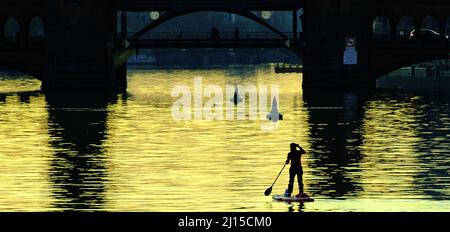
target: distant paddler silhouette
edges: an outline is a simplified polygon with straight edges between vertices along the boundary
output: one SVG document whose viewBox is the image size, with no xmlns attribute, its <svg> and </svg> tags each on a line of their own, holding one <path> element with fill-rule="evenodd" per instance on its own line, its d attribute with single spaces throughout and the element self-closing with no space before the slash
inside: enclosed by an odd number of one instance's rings
<svg viewBox="0 0 450 232">
<path fill-rule="evenodd" d="M 241 97 L 240 99 L 238 87 L 239 86 L 235 85 L 235 89 L 234 96 L 229 100 L 232 102 L 236 105 L 242 102 L 243 100 Z"/>
</svg>

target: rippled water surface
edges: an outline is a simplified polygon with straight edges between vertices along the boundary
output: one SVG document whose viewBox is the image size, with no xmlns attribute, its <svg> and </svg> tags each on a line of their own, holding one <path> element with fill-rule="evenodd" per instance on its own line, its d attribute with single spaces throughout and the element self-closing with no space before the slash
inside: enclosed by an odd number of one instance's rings
<svg viewBox="0 0 450 232">
<path fill-rule="evenodd" d="M 170 71 L 130 71 L 128 93 L 106 98 L 99 96 L 46 96 L 38 91 L 40 82 L 24 77 L 0 77 L 0 211 L 104 210 L 109 211 L 367 211 L 450 211 L 450 94 L 380 92 L 364 96 L 359 93 L 303 93 L 299 74 L 275 74 L 266 67 L 253 68 L 237 67 L 226 69 L 195 71 L 182 70 Z M 202 77 L 203 88 L 213 84 L 225 91 L 226 85 L 240 84 L 246 86 L 279 85 L 280 95 L 279 109 L 285 119 L 276 123 L 265 120 L 193 120 L 181 121 L 172 119 L 171 107 L 180 97 L 172 97 L 171 92 L 178 85 L 186 85 L 194 96 L 194 77 Z M 305 190 L 317 201 L 303 205 L 274 202 L 263 194 L 282 167 L 291 142 L 300 143 L 308 152 L 303 158 Z M 284 171 L 274 188 L 273 193 L 282 193 L 287 186 L 288 172 Z M 225 95 L 223 107 L 229 99 Z"/>
</svg>

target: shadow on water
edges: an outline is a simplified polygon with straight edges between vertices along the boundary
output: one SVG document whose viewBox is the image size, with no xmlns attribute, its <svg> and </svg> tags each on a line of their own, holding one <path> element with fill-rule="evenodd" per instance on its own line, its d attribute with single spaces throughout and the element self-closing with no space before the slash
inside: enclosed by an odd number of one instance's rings
<svg viewBox="0 0 450 232">
<path fill-rule="evenodd" d="M 303 212 L 305 208 L 305 205 L 302 203 L 298 203 L 294 204 L 289 204 L 288 207 L 288 212 Z"/>
<path fill-rule="evenodd" d="M 450 114 L 450 93 L 428 94 L 423 93 L 416 97 L 418 102 L 416 104 L 421 106 L 417 111 L 417 117 L 418 122 L 417 131 L 419 142 L 414 145 L 414 149 L 417 154 L 419 162 L 418 173 L 414 177 L 414 182 L 418 189 L 425 195 L 436 200 L 450 200 L 450 193 L 447 188 L 450 184 L 450 178 L 441 178 L 449 175 L 450 161 L 447 150 L 450 146 L 449 138 L 450 126 L 450 121 L 448 117 Z"/>
<path fill-rule="evenodd" d="M 415 91 L 389 90 L 380 90 L 374 100 L 375 101 L 393 102 L 397 104 L 407 105 L 409 109 L 410 122 L 409 123 L 409 131 L 413 132 L 416 140 L 412 145 L 412 151 L 406 156 L 415 158 L 413 179 L 412 183 L 414 187 L 409 194 L 418 198 L 427 198 L 437 200 L 450 200 L 450 195 L 448 188 L 450 181 L 448 177 L 448 172 L 450 165 L 450 160 L 448 154 L 448 149 L 450 146 L 449 134 L 450 130 L 450 93 L 434 91 Z"/>
<path fill-rule="evenodd" d="M 8 96 L 10 96 L 17 95 L 20 103 L 27 104 L 31 103 L 30 102 L 30 98 L 38 96 L 41 92 L 39 91 L 24 91 L 22 92 L 16 92 L 0 93 L 0 101 L 1 103 L 5 103 Z"/>
<path fill-rule="evenodd" d="M 309 187 L 308 191 L 313 195 L 320 195 L 335 198 L 343 198 L 356 195 L 363 190 L 360 183 L 361 175 L 360 171 L 353 170 L 360 170 L 359 166 L 362 159 L 361 148 L 363 141 L 361 129 L 364 115 L 364 105 L 366 101 L 372 94 L 368 93 L 346 92 L 339 92 L 315 93 L 306 91 L 304 94 L 305 107 L 308 113 L 308 124 L 310 127 L 310 138 L 312 160 L 309 164 L 309 169 L 312 175 L 318 178 L 309 181 Z M 350 167 L 353 171 L 347 171 Z"/>
<path fill-rule="evenodd" d="M 50 179 L 54 200 L 53 206 L 57 209 L 66 210 L 95 210 L 102 209 L 105 203 L 105 194 L 108 177 L 107 176 L 106 163 L 103 144 L 106 138 L 107 105 L 115 101 L 114 97 L 109 97 L 93 95 L 88 96 L 52 95 L 47 94 L 46 98 L 49 116 L 49 131 L 52 139 L 49 145 L 54 149 L 54 154 L 51 160 Z"/>
</svg>

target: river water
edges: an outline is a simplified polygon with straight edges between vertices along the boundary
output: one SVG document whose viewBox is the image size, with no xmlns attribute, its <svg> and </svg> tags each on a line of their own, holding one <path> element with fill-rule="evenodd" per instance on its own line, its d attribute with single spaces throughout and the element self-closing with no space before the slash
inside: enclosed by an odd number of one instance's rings
<svg viewBox="0 0 450 232">
<path fill-rule="evenodd" d="M 81 95 L 47 96 L 39 92 L 40 82 L 28 77 L 0 77 L 0 211 L 53 211 L 76 210 L 99 211 L 273 211 L 327 211 L 450 211 L 450 93 L 411 93 L 380 90 L 372 94 L 350 93 L 304 93 L 301 88 L 301 74 L 276 74 L 267 66 L 255 67 L 235 67 L 209 70 L 129 71 L 129 85 L 127 94 L 105 97 L 96 95 L 85 97 Z M 202 88 L 212 85 L 225 90 L 227 85 L 259 86 L 279 86 L 278 108 L 285 118 L 281 121 L 272 122 L 265 119 L 223 120 L 176 120 L 172 114 L 172 107 L 179 98 L 171 95 L 176 86 L 185 86 L 194 96 L 194 77 L 202 78 Z M 283 165 L 291 142 L 300 143 L 308 153 L 302 159 L 305 189 L 316 201 L 305 205 L 274 202 L 263 194 L 271 184 Z M 284 170 L 272 193 L 283 193 L 288 181 L 288 171 Z M 197 109 L 193 102 L 189 109 L 193 112 Z M 229 101 L 224 92 L 223 101 Z"/>
</svg>

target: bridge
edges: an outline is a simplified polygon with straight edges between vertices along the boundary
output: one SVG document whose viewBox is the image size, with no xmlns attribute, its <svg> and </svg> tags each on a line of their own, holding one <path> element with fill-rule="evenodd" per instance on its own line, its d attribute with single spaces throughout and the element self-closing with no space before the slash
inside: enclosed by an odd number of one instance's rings
<svg viewBox="0 0 450 232">
<path fill-rule="evenodd" d="M 146 49 L 159 48 L 285 48 L 289 46 L 288 41 L 285 37 L 268 32 L 244 32 L 221 31 L 217 34 L 218 38 L 214 38 L 211 32 L 185 31 L 181 31 L 179 32 L 163 32 L 147 33 L 145 37 L 134 40 L 129 46 L 130 48 L 137 49 L 148 48 Z M 293 36 L 291 32 L 280 32 L 288 38 L 292 38 Z M 134 34 L 130 34 L 131 37 Z"/>
<path fill-rule="evenodd" d="M 304 73 L 303 88 L 354 88 L 375 86 L 376 79 L 399 68 L 425 61 L 448 58 L 450 45 L 448 40 L 425 41 L 411 41 L 406 37 L 413 29 L 430 28 L 444 35 L 449 33 L 450 2 L 446 0 L 365 0 L 229 0 L 225 1 L 193 0 L 99 0 L 93 1 L 73 0 L 3 0 L 0 4 L 0 66 L 10 67 L 34 76 L 42 81 L 44 90 L 54 91 L 71 89 L 105 91 L 126 89 L 126 58 L 138 49 L 153 48 L 228 47 L 232 48 L 247 47 L 285 47 L 303 58 Z M 219 37 L 213 37 L 209 31 L 193 32 L 197 37 L 189 36 L 189 32 L 168 32 L 164 34 L 154 31 L 160 25 L 180 16 L 192 13 L 205 11 L 228 12 L 247 18 L 265 27 L 270 33 L 260 35 L 240 33 L 238 37 L 232 32 L 221 32 Z M 159 11 L 161 15 L 137 32 L 127 32 L 126 14 L 135 11 Z M 255 13 L 259 11 L 286 11 L 293 15 L 292 30 L 286 32 L 276 28 Z M 350 66 L 342 62 L 347 37 L 356 40 L 357 64 Z M 302 20 L 303 29 L 301 34 L 296 26 L 298 19 Z M 300 18 L 297 12 L 301 7 L 305 13 Z M 424 24 L 425 19 L 434 23 Z"/>
<path fill-rule="evenodd" d="M 304 43 L 303 51 L 304 63 L 304 87 L 344 87 L 375 86 L 376 79 L 396 69 L 421 62 L 439 59 L 447 59 L 449 55 L 449 43 L 444 41 L 437 42 L 413 41 L 400 37 L 399 32 L 403 30 L 406 35 L 414 29 L 424 28 L 423 22 L 425 18 L 429 17 L 438 24 L 437 30 L 442 33 L 449 33 L 445 29 L 449 27 L 450 1 L 438 0 L 432 2 L 424 0 L 368 0 L 364 1 L 350 0 L 338 0 L 318 1 L 304 1 L 304 35 L 302 39 Z M 352 37 L 356 39 L 356 49 L 358 53 L 358 64 L 351 67 L 342 64 L 346 37 Z M 386 19 L 388 31 L 380 30 L 384 33 L 379 37 L 380 32 L 376 30 L 376 21 L 381 18 Z M 413 24 L 406 27 L 401 23 L 405 18 L 411 20 Z"/>
<path fill-rule="evenodd" d="M 15 69 L 26 73 L 42 80 L 44 73 L 46 56 L 45 53 L 45 46 L 43 34 L 39 34 L 44 31 L 44 20 L 47 16 L 46 5 L 46 1 L 38 1 L 30 0 L 25 8 L 24 0 L 20 7 L 12 1 L 3 1 L 0 4 L 0 67 L 5 67 Z M 30 30 L 30 25 L 37 24 L 37 28 L 41 27 L 40 30 Z"/>
</svg>

